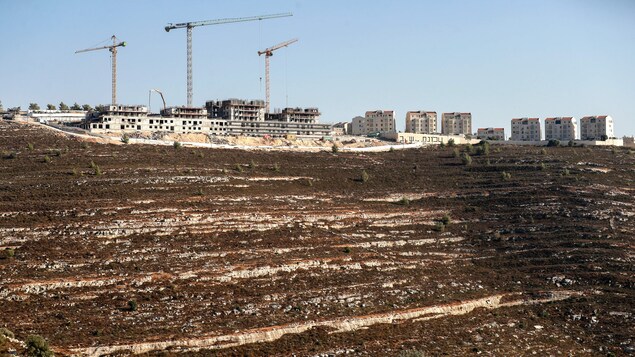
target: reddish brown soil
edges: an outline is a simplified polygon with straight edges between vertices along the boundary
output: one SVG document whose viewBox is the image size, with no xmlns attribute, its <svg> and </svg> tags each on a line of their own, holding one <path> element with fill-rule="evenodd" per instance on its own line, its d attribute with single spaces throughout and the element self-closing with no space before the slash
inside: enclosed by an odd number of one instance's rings
<svg viewBox="0 0 635 357">
<path fill-rule="evenodd" d="M 635 279 L 634 275 L 635 209 L 635 154 L 624 148 L 548 148 L 492 146 L 489 155 L 474 156 L 471 166 L 464 166 L 449 147 L 367 154 L 258 152 L 86 143 L 31 125 L 0 121 L 0 327 L 7 327 L 21 340 L 34 333 L 45 337 L 58 354 L 80 353 L 89 347 L 192 339 L 237 333 L 246 330 L 404 310 L 480 298 L 514 291 L 528 298 L 563 289 L 581 292 L 580 296 L 556 302 L 477 310 L 464 315 L 377 325 L 350 332 L 334 333 L 324 326 L 266 342 L 221 349 L 184 350 L 178 347 L 149 353 L 233 356 L 400 355 L 411 349 L 430 355 L 627 355 L 635 352 Z M 451 223 L 441 231 L 437 226 L 446 213 Z M 139 304 L 135 312 L 127 308 L 130 299 Z M 363 169 L 370 175 L 366 183 L 360 179 Z M 409 204 L 399 204 L 401 197 L 411 197 Z"/>
</svg>

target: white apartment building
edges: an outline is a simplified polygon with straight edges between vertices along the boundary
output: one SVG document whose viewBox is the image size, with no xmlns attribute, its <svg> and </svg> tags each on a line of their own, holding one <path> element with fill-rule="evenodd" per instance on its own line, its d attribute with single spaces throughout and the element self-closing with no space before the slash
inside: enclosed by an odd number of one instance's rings
<svg viewBox="0 0 635 357">
<path fill-rule="evenodd" d="M 472 133 L 472 118 L 471 113 L 464 113 L 454 112 L 452 113 L 443 113 L 441 122 L 442 128 L 442 134 L 449 135 L 461 135 L 459 134 L 467 135 Z"/>
<path fill-rule="evenodd" d="M 410 133 L 417 133 L 428 134 L 437 133 L 437 113 L 432 111 L 409 111 L 406 113 L 405 124 L 405 132 Z"/>
<path fill-rule="evenodd" d="M 477 138 L 483 140 L 497 140 L 504 141 L 505 139 L 505 135 L 504 128 L 495 128 L 489 127 L 491 128 L 478 128 L 477 131 Z"/>
<path fill-rule="evenodd" d="M 575 117 L 553 117 L 551 118 L 546 118 L 544 122 L 545 128 L 545 140 L 552 140 L 567 141 L 576 140 L 577 134 L 577 123 Z"/>
<path fill-rule="evenodd" d="M 373 133 L 384 133 L 395 132 L 395 122 L 394 111 L 386 111 L 378 110 L 374 111 L 367 111 L 364 118 L 360 116 L 353 118 L 351 125 L 352 135 L 367 135 Z"/>
<path fill-rule="evenodd" d="M 542 141 L 542 135 L 539 118 L 516 118 L 511 120 L 511 125 L 512 129 L 511 138 L 512 141 Z"/>
<path fill-rule="evenodd" d="M 581 140 L 601 140 L 605 137 L 606 138 L 614 138 L 614 128 L 613 117 L 606 115 L 602 115 L 600 116 L 586 116 L 580 119 L 580 136 Z"/>
</svg>

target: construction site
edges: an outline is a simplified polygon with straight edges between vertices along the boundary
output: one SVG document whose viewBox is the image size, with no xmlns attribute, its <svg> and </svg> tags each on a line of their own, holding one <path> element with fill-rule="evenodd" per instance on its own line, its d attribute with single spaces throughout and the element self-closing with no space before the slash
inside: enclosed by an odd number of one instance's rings
<svg viewBox="0 0 635 357">
<path fill-rule="evenodd" d="M 635 226 L 635 153 L 628 148 L 509 147 L 473 154 L 469 166 L 453 153 L 471 151 L 471 146 L 434 147 L 378 153 L 334 152 L 273 152 L 98 143 L 34 124 L 0 120 L 0 277 L 0 355 L 27 355 L 29 336 L 40 336 L 57 356 L 127 355 L 302 356 L 546 355 L 618 356 L 635 354 L 634 279 L 633 270 Z"/>
</svg>

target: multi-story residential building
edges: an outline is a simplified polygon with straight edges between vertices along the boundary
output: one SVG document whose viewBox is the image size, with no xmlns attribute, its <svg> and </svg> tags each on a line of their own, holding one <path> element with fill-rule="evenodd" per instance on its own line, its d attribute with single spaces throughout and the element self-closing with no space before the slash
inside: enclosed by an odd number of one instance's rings
<svg viewBox="0 0 635 357">
<path fill-rule="evenodd" d="M 206 107 L 209 118 L 224 118 L 233 121 L 265 121 L 265 102 L 262 100 L 245 100 L 233 98 L 221 101 L 206 101 Z"/>
<path fill-rule="evenodd" d="M 387 111 L 378 110 L 374 111 L 367 111 L 364 117 L 356 117 L 352 119 L 351 130 L 353 135 L 367 135 L 373 133 L 384 133 L 395 132 L 395 124 L 394 111 Z"/>
<path fill-rule="evenodd" d="M 449 135 L 468 135 L 472 133 L 472 118 L 471 113 L 464 113 L 455 112 L 451 113 L 443 113 L 442 116 L 441 127 L 442 125 L 442 134 Z"/>
<path fill-rule="evenodd" d="M 318 122 L 320 115 L 318 108 L 285 108 L 281 110 L 283 111 L 272 113 L 268 113 L 264 116 L 266 121 L 276 121 L 292 123 L 296 123 L 313 124 Z"/>
<path fill-rule="evenodd" d="M 580 119 L 580 136 L 581 140 L 601 140 L 614 137 L 614 125 L 612 117 L 607 115 L 603 115 L 599 116 L 586 116 Z"/>
<path fill-rule="evenodd" d="M 477 131 L 477 138 L 483 140 L 499 140 L 504 141 L 505 137 L 504 128 L 493 128 L 489 127 L 491 128 L 478 128 Z"/>
<path fill-rule="evenodd" d="M 577 132 L 577 123 L 575 117 L 553 117 L 551 118 L 546 118 L 544 122 L 545 128 L 545 140 L 552 140 L 567 141 L 576 140 Z"/>
<path fill-rule="evenodd" d="M 539 118 L 516 118 L 511 120 L 511 125 L 512 129 L 511 138 L 512 141 L 542 141 L 542 135 Z"/>
<path fill-rule="evenodd" d="M 331 128 L 331 130 L 332 134 L 337 136 L 346 135 L 350 135 L 351 133 L 351 123 L 345 122 L 338 122 L 340 123 L 333 124 Z"/>
<path fill-rule="evenodd" d="M 406 113 L 405 126 L 405 132 L 410 133 L 417 133 L 428 134 L 437 133 L 437 113 L 432 111 L 409 111 Z"/>
</svg>

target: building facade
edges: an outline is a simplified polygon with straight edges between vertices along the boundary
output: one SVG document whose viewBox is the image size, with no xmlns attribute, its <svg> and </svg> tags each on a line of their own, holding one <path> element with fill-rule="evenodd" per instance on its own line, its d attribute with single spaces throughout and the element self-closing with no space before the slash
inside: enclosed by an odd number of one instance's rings
<svg viewBox="0 0 635 357">
<path fill-rule="evenodd" d="M 409 111 L 406 113 L 405 124 L 405 132 L 410 133 L 417 133 L 428 134 L 437 133 L 437 113 L 432 111 Z"/>
<path fill-rule="evenodd" d="M 546 118 L 544 123 L 545 129 L 545 140 L 552 140 L 567 141 L 576 140 L 577 136 L 577 123 L 575 117 L 554 117 L 552 118 Z"/>
<path fill-rule="evenodd" d="M 613 120 L 611 116 L 605 115 L 599 116 L 586 116 L 580 119 L 580 136 L 581 140 L 601 140 L 614 137 L 614 129 Z"/>
<path fill-rule="evenodd" d="M 340 123 L 333 124 L 331 128 L 331 133 L 336 136 L 349 135 L 351 134 L 351 123 L 345 122 L 338 122 Z"/>
<path fill-rule="evenodd" d="M 206 101 L 206 107 L 209 118 L 222 118 L 233 121 L 265 121 L 265 102 L 262 100 L 245 100 L 233 98 L 221 101 Z"/>
<path fill-rule="evenodd" d="M 472 118 L 471 113 L 464 113 L 454 112 L 452 113 L 443 113 L 441 122 L 442 130 L 442 134 L 447 135 L 468 135 L 472 133 Z"/>
<path fill-rule="evenodd" d="M 394 111 L 387 111 L 378 110 L 374 111 L 367 111 L 364 117 L 354 117 L 351 124 L 351 130 L 353 135 L 366 135 L 374 133 L 382 133 L 395 132 L 395 122 Z"/>
<path fill-rule="evenodd" d="M 493 128 L 489 127 L 491 128 L 478 128 L 477 131 L 477 138 L 483 140 L 495 140 L 504 141 L 505 139 L 505 135 L 504 128 Z"/>
<path fill-rule="evenodd" d="M 539 118 L 516 118 L 511 120 L 511 129 L 512 127 L 511 140 L 514 141 L 542 141 L 542 135 L 540 123 Z"/>
</svg>

